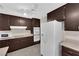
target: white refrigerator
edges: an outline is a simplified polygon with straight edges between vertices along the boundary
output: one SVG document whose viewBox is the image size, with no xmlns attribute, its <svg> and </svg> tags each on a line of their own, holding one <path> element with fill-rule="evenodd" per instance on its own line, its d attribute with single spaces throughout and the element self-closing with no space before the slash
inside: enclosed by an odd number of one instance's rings
<svg viewBox="0 0 79 59">
<path fill-rule="evenodd" d="M 61 55 L 61 52 L 60 54 L 61 50 L 60 44 L 63 38 L 63 23 L 62 22 L 52 21 L 51 22 L 43 23 L 41 25 L 41 55 L 46 56 L 57 56 Z"/>
<path fill-rule="evenodd" d="M 34 37 L 32 38 L 34 38 L 34 42 L 40 41 L 40 27 L 33 27 L 33 33 Z"/>
</svg>

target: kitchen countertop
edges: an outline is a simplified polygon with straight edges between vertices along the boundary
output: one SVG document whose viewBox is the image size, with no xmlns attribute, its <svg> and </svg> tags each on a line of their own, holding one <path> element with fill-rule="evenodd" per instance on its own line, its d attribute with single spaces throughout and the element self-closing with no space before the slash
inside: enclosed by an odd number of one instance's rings
<svg viewBox="0 0 79 59">
<path fill-rule="evenodd" d="M 18 38 L 27 37 L 33 36 L 33 34 L 29 34 L 25 35 L 20 35 L 8 37 L 1 37 L 0 40 L 6 40 Z"/>
<path fill-rule="evenodd" d="M 70 48 L 74 50 L 79 51 L 79 37 L 77 36 L 73 37 L 66 37 L 65 40 L 60 44 L 63 46 Z"/>
</svg>

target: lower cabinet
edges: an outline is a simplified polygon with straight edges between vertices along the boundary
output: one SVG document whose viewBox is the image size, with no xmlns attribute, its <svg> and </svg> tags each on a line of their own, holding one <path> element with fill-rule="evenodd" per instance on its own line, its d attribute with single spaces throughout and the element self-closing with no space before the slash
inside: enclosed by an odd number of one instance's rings
<svg viewBox="0 0 79 59">
<path fill-rule="evenodd" d="M 0 40 L 0 48 L 4 47 L 9 46 L 8 43 L 10 42 L 7 40 Z"/>
<path fill-rule="evenodd" d="M 0 40 L 0 49 L 2 47 L 9 46 L 8 53 L 16 50 L 30 46 L 34 44 L 33 41 L 33 36 L 28 37 L 18 38 L 5 40 Z"/>
<path fill-rule="evenodd" d="M 18 38 L 10 40 L 9 41 L 9 48 L 8 52 L 10 52 L 23 48 L 33 45 L 33 37 L 25 37 L 21 38 Z"/>
<path fill-rule="evenodd" d="M 79 56 L 79 51 L 76 51 L 70 48 L 62 46 L 62 56 Z"/>
</svg>

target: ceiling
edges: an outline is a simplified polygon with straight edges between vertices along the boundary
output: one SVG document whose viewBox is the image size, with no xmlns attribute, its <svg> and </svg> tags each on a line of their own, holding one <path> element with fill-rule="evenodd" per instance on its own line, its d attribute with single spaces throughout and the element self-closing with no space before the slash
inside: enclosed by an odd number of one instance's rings
<svg viewBox="0 0 79 59">
<path fill-rule="evenodd" d="M 18 16 L 26 17 L 27 19 L 27 17 L 30 18 L 41 18 L 47 14 L 49 12 L 67 3 L 0 3 L 0 13 L 4 13 Z"/>
</svg>

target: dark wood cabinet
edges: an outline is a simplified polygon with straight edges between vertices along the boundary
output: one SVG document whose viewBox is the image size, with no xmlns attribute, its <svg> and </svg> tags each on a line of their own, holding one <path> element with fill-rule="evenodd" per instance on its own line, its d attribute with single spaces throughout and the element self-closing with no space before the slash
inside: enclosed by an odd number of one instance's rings
<svg viewBox="0 0 79 59">
<path fill-rule="evenodd" d="M 9 17 L 8 15 L 4 14 L 0 14 L 0 30 L 10 30 Z"/>
<path fill-rule="evenodd" d="M 40 27 L 40 19 L 34 18 L 32 18 L 32 28 L 31 33 L 33 33 L 33 27 Z"/>
<path fill-rule="evenodd" d="M 79 3 L 69 3 L 65 5 L 60 7 L 53 11 L 47 14 L 48 21 L 56 20 L 61 21 L 63 21 L 64 20 L 65 27 L 64 25 L 65 30 L 70 31 L 79 31 Z"/>
<path fill-rule="evenodd" d="M 32 27 L 40 27 L 40 19 L 34 18 L 32 18 Z"/>
<path fill-rule="evenodd" d="M 51 12 L 47 14 L 47 17 L 48 21 L 56 20 L 59 21 L 64 21 L 65 19 L 65 6 L 62 6 L 58 8 L 53 11 L 51 11 Z"/>
<path fill-rule="evenodd" d="M 9 48 L 8 52 L 10 52 L 20 49 L 33 45 L 33 37 L 32 36 L 30 37 L 26 37 L 13 39 L 9 40 Z"/>
<path fill-rule="evenodd" d="M 70 48 L 62 46 L 62 56 L 79 56 L 79 51 L 74 50 Z"/>
<path fill-rule="evenodd" d="M 9 17 L 10 21 L 10 25 L 13 26 L 20 26 L 20 21 L 19 17 L 13 16 L 10 15 Z"/>
<path fill-rule="evenodd" d="M 28 18 L 20 18 L 20 22 L 21 21 L 25 22 L 20 24 L 23 26 L 27 26 L 27 30 L 31 30 L 32 28 L 32 20 Z"/>
<path fill-rule="evenodd" d="M 9 41 L 7 40 L 0 40 L 0 48 L 4 47 L 9 46 Z"/>
<path fill-rule="evenodd" d="M 0 48 L 4 47 L 9 46 L 8 52 L 7 53 L 15 51 L 19 49 L 20 49 L 31 46 L 37 44 L 41 43 L 38 41 L 39 42 L 34 42 L 33 40 L 33 36 L 28 36 L 30 37 L 26 37 L 16 38 L 12 39 L 0 40 Z"/>
<path fill-rule="evenodd" d="M 9 46 L 8 52 L 10 52 L 20 49 L 30 46 L 34 44 L 33 40 L 33 36 L 29 36 L 31 37 L 27 37 L 17 38 L 4 40 L 0 40 L 0 48 L 4 47 Z"/>
<path fill-rule="evenodd" d="M 79 22 L 79 3 L 70 3 L 66 5 L 66 15 L 65 26 L 65 30 L 72 31 L 78 31 L 79 29 L 78 30 Z"/>
<path fill-rule="evenodd" d="M 31 24 L 31 19 L 27 18 L 20 17 L 14 16 L 10 16 L 10 25 L 13 26 L 26 26 L 28 27 L 26 28 L 31 30 L 32 25 L 31 27 L 32 22 Z"/>
<path fill-rule="evenodd" d="M 40 19 L 35 18 L 29 19 L 31 18 L 27 18 L 16 16 L 4 14 L 0 14 L 0 30 L 10 30 L 10 26 L 27 26 L 27 29 L 25 30 L 32 30 L 34 26 L 35 27 L 40 27 Z"/>
</svg>

